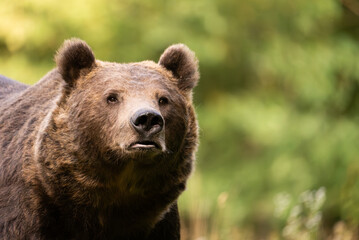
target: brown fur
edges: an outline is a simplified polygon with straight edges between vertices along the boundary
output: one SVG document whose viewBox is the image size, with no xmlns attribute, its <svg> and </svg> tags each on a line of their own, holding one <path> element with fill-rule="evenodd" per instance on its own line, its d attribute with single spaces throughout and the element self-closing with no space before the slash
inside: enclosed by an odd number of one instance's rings
<svg viewBox="0 0 359 240">
<path fill-rule="evenodd" d="M 197 122 L 191 100 L 191 93 L 199 78 L 197 61 L 192 52 L 184 45 L 174 45 L 167 49 L 160 58 L 159 64 L 149 61 L 125 64 L 112 63 L 96 60 L 90 48 L 82 41 L 74 39 L 65 42 L 56 55 L 57 68 L 51 71 L 33 86 L 29 87 L 0 76 L 0 239 L 179 239 L 179 220 L 176 200 L 185 187 L 187 179 L 191 171 L 197 146 Z M 131 143 L 145 139 L 130 126 L 129 119 L 139 109 L 151 109 L 160 113 L 164 120 L 164 129 L 150 139 L 158 143 L 158 149 L 149 151 L 145 149 L 133 150 Z M 118 101 L 108 102 L 109 96 L 113 96 Z M 163 103 L 158 100 L 164 97 L 169 101 Z"/>
</svg>

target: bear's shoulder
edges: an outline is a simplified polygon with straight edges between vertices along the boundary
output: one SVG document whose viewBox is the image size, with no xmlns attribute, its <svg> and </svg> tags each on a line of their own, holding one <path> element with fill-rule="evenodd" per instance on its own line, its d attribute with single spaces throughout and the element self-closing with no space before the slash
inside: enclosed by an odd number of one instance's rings
<svg viewBox="0 0 359 240">
<path fill-rule="evenodd" d="M 4 99 L 5 98 L 13 93 L 20 92 L 28 88 L 29 86 L 18 82 L 6 77 L 2 75 L 0 75 L 0 99 Z"/>
</svg>

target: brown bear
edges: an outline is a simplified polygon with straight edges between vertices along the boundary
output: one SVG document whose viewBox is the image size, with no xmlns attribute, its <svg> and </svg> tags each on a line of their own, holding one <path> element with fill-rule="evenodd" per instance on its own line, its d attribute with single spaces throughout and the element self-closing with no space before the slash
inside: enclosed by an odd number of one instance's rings
<svg viewBox="0 0 359 240">
<path fill-rule="evenodd" d="M 192 169 L 197 144 L 198 128 L 192 101 L 192 91 L 199 78 L 197 58 L 184 44 L 172 45 L 164 51 L 158 63 L 150 61 L 122 64 L 96 60 L 90 47 L 82 40 L 72 39 L 66 41 L 58 51 L 55 58 L 57 66 L 33 86 L 28 86 L 0 76 L 0 239 L 146 239 L 167 240 L 180 238 L 177 198 L 183 192 Z"/>
</svg>

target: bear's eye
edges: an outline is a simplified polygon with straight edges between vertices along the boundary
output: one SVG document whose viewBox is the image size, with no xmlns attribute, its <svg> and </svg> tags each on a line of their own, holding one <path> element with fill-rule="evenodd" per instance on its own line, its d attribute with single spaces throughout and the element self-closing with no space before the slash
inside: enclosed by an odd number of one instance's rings
<svg viewBox="0 0 359 240">
<path fill-rule="evenodd" d="M 159 98 L 159 101 L 158 101 L 160 105 L 164 105 L 168 104 L 168 100 L 169 102 L 168 98 L 164 97 Z"/>
<path fill-rule="evenodd" d="M 109 95 L 107 98 L 107 103 L 111 104 L 119 102 L 118 101 L 118 99 L 116 95 Z"/>
</svg>

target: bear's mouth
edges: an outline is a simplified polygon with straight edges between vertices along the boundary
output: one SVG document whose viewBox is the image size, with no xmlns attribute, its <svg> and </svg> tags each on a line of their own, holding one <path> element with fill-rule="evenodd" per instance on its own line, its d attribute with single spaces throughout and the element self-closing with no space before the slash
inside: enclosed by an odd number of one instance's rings
<svg viewBox="0 0 359 240">
<path fill-rule="evenodd" d="M 133 150 L 140 149 L 146 150 L 157 149 L 161 149 L 160 146 L 160 145 L 153 141 L 139 141 L 135 142 L 131 144 L 130 143 L 129 149 L 135 149 Z"/>
</svg>

